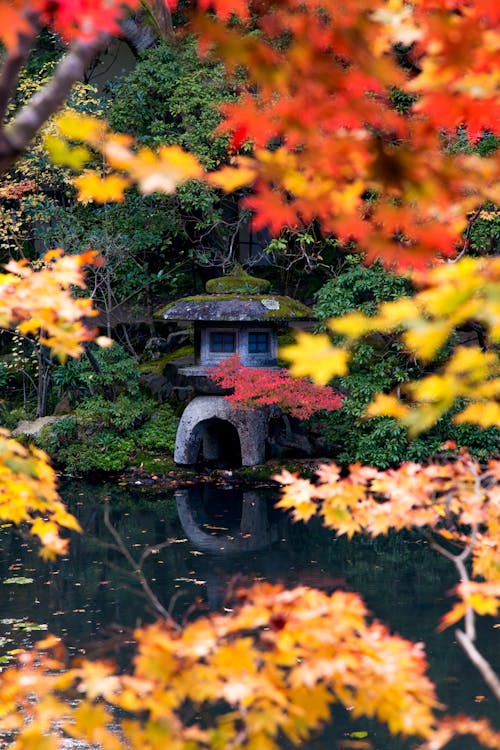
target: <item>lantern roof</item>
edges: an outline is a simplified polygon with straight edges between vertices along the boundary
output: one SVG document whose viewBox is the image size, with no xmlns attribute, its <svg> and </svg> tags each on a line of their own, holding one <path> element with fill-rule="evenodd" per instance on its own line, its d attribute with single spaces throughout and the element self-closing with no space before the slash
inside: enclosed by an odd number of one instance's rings
<svg viewBox="0 0 500 750">
<path fill-rule="evenodd" d="M 232 272 L 223 277 L 210 280 L 206 286 L 207 294 L 188 297 L 170 303 L 156 313 L 155 317 L 165 320 L 187 322 L 191 321 L 218 322 L 286 322 L 311 320 L 315 317 L 311 309 L 302 303 L 287 296 L 277 295 L 270 292 L 270 282 L 250 275 L 239 266 L 235 266 Z"/>
</svg>

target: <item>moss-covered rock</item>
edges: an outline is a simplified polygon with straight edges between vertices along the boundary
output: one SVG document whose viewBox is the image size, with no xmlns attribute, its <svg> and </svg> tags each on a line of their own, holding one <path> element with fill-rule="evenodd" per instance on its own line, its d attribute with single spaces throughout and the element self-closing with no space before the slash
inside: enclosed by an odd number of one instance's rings
<svg viewBox="0 0 500 750">
<path fill-rule="evenodd" d="M 173 352 L 163 355 L 157 359 L 147 361 L 139 365 L 139 369 L 141 373 L 147 372 L 151 372 L 159 374 L 163 373 L 164 369 L 167 364 L 174 363 L 178 359 L 190 357 L 194 360 L 194 345 L 187 345 Z"/>
</svg>

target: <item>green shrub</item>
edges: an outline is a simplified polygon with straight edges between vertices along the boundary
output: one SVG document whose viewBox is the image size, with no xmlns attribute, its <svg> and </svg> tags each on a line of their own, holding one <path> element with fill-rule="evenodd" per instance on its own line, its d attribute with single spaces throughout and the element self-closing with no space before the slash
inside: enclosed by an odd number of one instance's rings
<svg viewBox="0 0 500 750">
<path fill-rule="evenodd" d="M 65 364 L 54 368 L 53 375 L 54 384 L 60 395 L 67 393 L 73 402 L 77 402 L 90 396 L 95 397 L 101 393 L 105 387 L 110 388 L 116 393 L 126 391 L 127 395 L 139 398 L 139 378 L 140 372 L 136 360 L 127 354 L 123 348 L 115 342 L 112 346 L 107 348 L 91 347 L 91 351 L 98 363 L 101 373 L 96 373 L 88 357 L 83 355 L 78 359 L 69 359 Z"/>
<path fill-rule="evenodd" d="M 164 450 L 173 453 L 175 445 L 175 439 L 179 420 L 174 413 L 172 409 L 168 404 L 164 404 L 154 413 L 150 420 L 140 431 L 135 439 L 136 445 L 141 448 L 147 450 Z"/>
<path fill-rule="evenodd" d="M 55 461 L 59 462 L 61 454 L 69 443 L 74 442 L 78 437 L 78 426 L 75 418 L 68 416 L 50 425 L 47 425 L 41 429 L 35 441 L 37 446 L 50 455 Z"/>
<path fill-rule="evenodd" d="M 134 448 L 133 440 L 119 437 L 111 432 L 103 432 L 92 438 L 91 442 L 78 441 L 61 450 L 59 454 L 65 466 L 65 470 L 68 474 L 81 475 L 98 471 L 109 472 L 123 471 L 129 464 Z"/>
<path fill-rule="evenodd" d="M 135 399 L 121 394 L 114 402 L 106 401 L 100 394 L 84 400 L 75 410 L 76 417 L 82 425 L 87 425 L 90 430 L 104 426 L 120 433 L 138 428 L 152 414 L 153 402 L 138 395 Z"/>
</svg>

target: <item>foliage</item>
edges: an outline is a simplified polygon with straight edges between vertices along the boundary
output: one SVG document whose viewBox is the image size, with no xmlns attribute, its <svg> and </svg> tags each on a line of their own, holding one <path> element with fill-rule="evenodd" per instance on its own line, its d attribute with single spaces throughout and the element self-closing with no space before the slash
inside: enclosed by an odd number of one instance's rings
<svg viewBox="0 0 500 750">
<path fill-rule="evenodd" d="M 295 520 L 309 520 L 314 514 L 320 514 L 325 525 L 335 530 L 338 535 L 364 533 L 374 537 L 395 530 L 414 528 L 426 530 L 431 539 L 432 547 L 455 565 L 461 583 L 455 591 L 462 601 L 443 617 L 440 627 L 446 627 L 464 618 L 465 629 L 456 632 L 457 639 L 478 668 L 495 695 L 500 701 L 500 680 L 478 652 L 474 644 L 476 634 L 473 613 L 497 615 L 500 609 L 500 507 L 497 481 L 500 469 L 498 460 L 491 460 L 485 468 L 472 459 L 465 450 L 446 461 L 426 466 L 408 463 L 397 469 L 381 472 L 366 466 L 351 466 L 347 477 L 342 478 L 340 470 L 335 464 L 323 465 L 318 469 L 316 484 L 285 471 L 275 478 L 286 486 L 278 506 L 291 510 Z M 470 556 L 472 563 L 470 575 L 464 563 Z M 445 448 L 454 450 L 455 444 L 448 444 Z"/>
<path fill-rule="evenodd" d="M 241 593 L 242 601 L 234 613 L 197 619 L 180 630 L 167 621 L 137 631 L 138 647 L 133 674 L 121 676 L 111 664 L 85 661 L 65 671 L 59 641 L 51 636 L 38 646 L 44 650 L 53 649 L 56 656 L 33 653 L 24 657 L 24 682 L 18 681 L 16 669 L 5 670 L 0 690 L 5 713 L 0 728 L 19 729 L 23 743 L 29 736 L 33 744 L 58 726 L 70 737 L 98 742 L 112 749 L 174 746 L 180 748 L 217 748 L 229 746 L 251 748 L 277 748 L 278 732 L 295 742 L 306 740 L 312 730 L 328 718 L 330 705 L 336 701 L 350 707 L 355 715 L 373 715 L 388 723 L 392 731 L 429 738 L 435 721 L 432 710 L 438 706 L 431 683 L 425 675 L 425 658 L 421 647 L 390 634 L 381 623 L 369 621 L 364 606 L 356 594 L 336 592 L 330 596 L 304 587 L 289 591 L 263 584 Z M 104 705 L 95 705 L 98 698 L 141 719 L 120 721 L 120 732 L 109 731 L 109 723 L 118 721 Z M 75 707 L 54 699 L 54 693 L 74 686 L 83 697 Z M 26 726 L 24 712 L 33 720 Z M 39 701 L 32 701 L 33 692 L 39 695 Z"/>
<path fill-rule="evenodd" d="M 100 472 L 113 472 L 122 471 L 130 465 L 137 450 L 167 451 L 173 454 L 178 420 L 169 404 L 157 406 L 152 402 L 140 397 L 131 398 L 122 394 L 112 403 L 97 395 L 86 398 L 76 407 L 74 414 L 43 428 L 36 440 L 37 445 L 49 454 L 53 461 L 68 474 L 80 476 Z"/>
<path fill-rule="evenodd" d="M 221 119 L 216 105 L 235 98 L 223 66 L 210 60 L 201 60 L 197 57 L 195 40 L 190 37 L 177 40 L 176 44 L 162 43 L 144 53 L 132 72 L 122 81 L 113 86 L 109 118 L 109 125 L 118 131 L 136 134 L 138 143 L 152 147 L 168 144 L 179 144 L 185 149 L 197 155 L 205 168 L 213 168 L 226 160 L 228 138 L 214 135 L 214 131 Z"/>
<path fill-rule="evenodd" d="M 148 403 L 144 404 L 125 395 L 119 395 L 115 401 L 107 401 L 101 396 L 95 395 L 92 397 L 84 400 L 76 409 L 76 414 L 79 420 L 84 423 L 88 421 L 97 425 L 103 425 L 107 427 L 112 427 L 119 433 L 125 432 L 141 423 L 151 407 Z"/>
<path fill-rule="evenodd" d="M 118 472 L 126 468 L 130 463 L 131 455 L 134 449 L 134 441 L 128 437 L 120 436 L 114 431 L 100 429 L 92 435 L 72 442 L 56 454 L 58 460 L 64 465 L 65 473 L 78 476 L 87 475 L 96 472 Z"/>
<path fill-rule="evenodd" d="M 265 6 L 251 22 L 261 32 L 245 36 L 250 11 L 246 3 L 231 6 L 243 23 L 233 24 L 225 2 L 213 2 L 216 19 L 200 14 L 197 23 L 205 44 L 223 58 L 230 69 L 244 67 L 247 87 L 239 101 L 224 106 L 224 131 L 231 133 L 234 149 L 250 140 L 254 147 L 252 156 L 236 156 L 235 165 L 213 174 L 211 181 L 229 191 L 251 184 L 253 191 L 244 204 L 256 213 L 256 226 L 269 225 L 273 231 L 319 219 L 323 229 L 344 241 L 354 239 L 371 260 L 381 256 L 402 264 L 420 265 L 437 254 L 454 255 L 456 241 L 465 227 L 467 214 L 486 200 L 495 200 L 498 151 L 483 159 L 474 155 L 446 153 L 441 135 L 464 125 L 472 142 L 486 129 L 497 126 L 498 100 L 494 82 L 499 69 L 491 45 L 498 34 L 498 14 L 491 3 L 471 2 L 455 13 L 455 4 L 445 5 L 434 0 L 420 0 L 410 5 L 400 0 L 382 6 L 375 0 L 341 5 L 331 1 L 321 5 L 288 0 L 278 6 Z M 394 107 L 394 89 L 409 96 L 403 114 Z M 391 51 L 397 45 L 406 50 L 402 62 Z"/>
<path fill-rule="evenodd" d="M 498 258 L 463 258 L 455 264 L 441 264 L 430 270 L 412 276 L 415 284 L 420 283 L 424 288 L 411 298 L 404 297 L 379 305 L 376 315 L 369 316 L 357 311 L 329 321 L 328 326 L 332 332 L 346 336 L 347 346 L 332 346 L 326 334 L 315 337 L 304 332 L 297 335 L 298 344 L 283 348 L 281 355 L 292 362 L 292 372 L 297 375 L 309 375 L 318 383 L 327 382 L 332 376 L 345 374 L 350 345 L 368 334 L 391 334 L 403 329 L 402 342 L 422 363 L 431 361 L 448 342 L 456 327 L 475 319 L 485 328 L 493 344 L 499 340 L 497 304 L 500 264 Z M 495 351 L 484 351 L 478 346 L 457 346 L 439 372 L 429 374 L 404 386 L 403 390 L 409 395 L 409 405 L 395 397 L 379 393 L 367 413 L 371 416 L 394 416 L 409 428 L 412 435 L 429 428 L 460 399 L 467 399 L 466 405 L 453 417 L 456 423 L 475 422 L 486 428 L 500 424 L 500 413 L 498 405 L 498 357 Z"/>
<path fill-rule="evenodd" d="M 442 133 L 466 122 L 472 140 L 498 119 L 497 76 L 498 4 L 488 0 L 444 4 L 434 0 L 339 3 L 289 0 L 276 4 L 202 0 L 198 26 L 209 44 L 248 79 L 240 100 L 223 108 L 234 149 L 252 140 L 255 152 L 214 173 L 208 183 L 229 191 L 254 185 L 246 205 L 256 212 L 256 224 L 274 229 L 319 218 L 325 232 L 335 232 L 342 241 L 356 240 L 371 256 L 421 266 L 437 252 L 452 256 L 468 212 L 497 197 L 498 152 L 486 157 L 445 152 Z M 56 731 L 109 748 L 130 747 L 275 747 L 280 734 L 298 742 L 325 718 L 333 700 L 387 722 L 392 731 L 420 736 L 435 750 L 457 733 L 471 732 L 490 747 L 500 747 L 500 737 L 484 722 L 461 717 L 439 720 L 433 687 L 426 675 L 422 647 L 392 635 L 378 623 L 369 621 L 357 595 L 338 592 L 330 596 L 307 589 L 289 591 L 261 586 L 249 591 L 249 601 L 233 612 L 200 619 L 180 630 L 169 619 L 137 632 L 138 650 L 133 673 L 125 674 L 110 665 L 83 659 L 67 671 L 56 638 L 40 644 L 50 655 L 23 652 L 18 668 L 7 669 L 0 680 L 1 729 L 19 731 L 15 744 L 27 748 L 56 748 Z M 465 614 L 465 631 L 457 630 L 457 638 L 478 665 L 472 628 L 474 614 L 498 610 L 498 493 L 493 484 L 499 468 L 493 461 L 485 471 L 465 456 L 448 466 L 407 466 L 391 474 L 360 467 L 341 481 L 335 467 L 325 468 L 325 506 L 338 528 L 353 533 L 362 524 L 374 533 L 396 525 L 434 525 L 441 540 L 433 544 L 454 563 L 461 576 L 463 602 L 448 621 Z M 460 263 L 437 266 L 422 282 L 430 286 L 413 297 L 384 304 L 378 315 L 349 317 L 331 327 L 354 341 L 368 333 L 404 330 L 405 344 L 428 362 L 445 343 L 456 325 L 474 317 L 498 340 L 497 262 L 463 259 Z M 157 153 L 87 116 L 65 115 L 59 121 L 59 141 L 51 144 L 62 162 L 75 161 L 74 141 L 80 163 L 102 154 L 105 168 L 98 174 L 89 170 L 77 178 L 82 198 L 99 201 L 120 200 L 132 182 L 147 194 L 160 190 L 170 194 L 179 183 L 204 176 L 197 160 L 175 146 L 161 146 Z M 53 4 L 38 0 L 30 5 L 33 15 L 74 42 L 50 82 L 1 132 L 0 168 L 5 172 L 63 98 L 102 44 L 101 32 L 115 31 L 121 8 L 111 2 Z M 460 417 L 490 423 L 496 419 L 493 352 L 461 348 L 450 358 L 444 379 L 436 378 L 410 394 L 430 401 L 411 425 L 427 426 L 448 407 L 453 396 L 480 398 Z M 9 97 L 36 30 L 17 2 L 1 4 L 6 17 L 0 35 L 6 46 L 0 89 L 0 108 Z M 348 354 L 341 346 L 333 350 L 328 335 L 302 335 L 291 356 L 302 375 L 315 368 L 318 383 L 346 373 Z M 26 301 L 20 316 L 9 298 L 4 325 L 28 324 L 29 333 L 46 327 L 47 309 L 37 322 Z M 75 324 L 67 336 L 57 317 L 51 346 L 65 355 L 76 352 L 82 333 Z M 285 476 L 299 488 L 298 504 L 306 515 L 316 511 L 316 487 Z M 395 88 L 419 96 L 401 116 L 386 93 Z M 416 74 L 407 77 L 391 50 L 397 42 L 408 47 Z M 51 311 L 73 303 L 59 293 L 48 305 L 46 290 L 31 288 L 31 305 L 41 299 Z M 408 420 L 407 406 L 387 399 L 376 408 Z M 464 561 L 472 554 L 474 575 L 486 581 L 469 581 Z M 69 689 L 83 697 L 77 704 L 60 699 Z M 105 708 L 106 702 L 127 713 L 123 722 Z M 250 36 L 234 16 L 245 22 L 252 16 L 253 32 Z M 125 739 L 108 728 L 119 721 Z M 19 487 L 25 501 L 23 474 Z"/>
<path fill-rule="evenodd" d="M 253 368 L 242 366 L 237 355 L 225 359 L 210 369 L 208 373 L 211 379 L 224 389 L 233 389 L 233 394 L 224 397 L 239 409 L 275 405 L 292 416 L 301 419 L 306 419 L 318 411 L 339 409 L 343 403 L 341 397 L 328 386 L 318 387 L 305 379 L 297 380 L 292 379 L 286 370 L 259 367 Z"/>
<path fill-rule="evenodd" d="M 167 451 L 173 454 L 174 450 L 178 423 L 179 421 L 170 405 L 164 404 L 155 409 L 155 412 L 147 423 L 143 427 L 138 436 L 134 438 L 136 445 L 144 450 Z"/>
<path fill-rule="evenodd" d="M 101 348 L 91 345 L 90 349 L 98 364 L 99 372 L 96 372 L 88 357 L 68 360 L 65 364 L 55 368 L 53 376 L 55 384 L 61 395 L 67 392 L 74 401 L 78 401 L 85 397 L 91 396 L 107 385 L 117 391 L 126 391 L 132 397 L 139 395 L 139 370 L 136 360 L 125 352 L 125 350 L 114 341 L 111 347 Z M 95 415 L 99 413 L 98 408 Z"/>
<path fill-rule="evenodd" d="M 346 255 L 343 266 L 335 277 L 324 285 L 316 294 L 315 315 L 322 321 L 326 321 L 329 317 L 340 316 L 351 310 L 358 310 L 367 315 L 373 315 L 377 308 L 377 303 L 397 299 L 403 296 L 411 296 L 413 292 L 410 282 L 406 277 L 397 275 L 386 270 L 379 261 L 368 266 L 363 265 L 363 256 Z"/>
<path fill-rule="evenodd" d="M 358 462 L 385 468 L 407 461 L 421 461 L 433 455 L 445 440 L 455 440 L 459 446 L 467 446 L 473 454 L 487 459 L 498 447 L 498 432 L 495 427 L 483 431 L 472 425 L 455 425 L 445 416 L 427 433 L 409 441 L 406 428 L 393 417 L 379 417 L 366 420 L 366 408 L 377 392 L 386 392 L 403 387 L 406 382 L 422 375 L 424 370 L 400 343 L 396 335 L 382 333 L 365 336 L 352 344 L 348 373 L 337 379 L 336 386 L 344 396 L 342 410 L 312 420 L 312 428 L 321 434 L 323 441 L 335 451 L 336 460 L 343 464 Z M 414 291 L 407 278 L 387 272 L 379 262 L 367 267 L 361 264 L 359 256 L 347 256 L 344 266 L 336 277 L 325 284 L 316 295 L 315 313 L 325 326 L 331 316 L 339 317 L 351 311 L 358 311 L 371 317 L 376 313 L 379 303 L 413 295 Z"/>
<path fill-rule="evenodd" d="M 2 521 L 20 525 L 26 525 L 30 534 L 38 538 L 42 545 L 40 555 L 49 559 L 67 550 L 68 541 L 60 536 L 60 527 L 79 530 L 79 525 L 75 518 L 67 512 L 57 495 L 55 474 L 46 461 L 46 455 L 35 448 L 25 448 L 9 437 L 5 430 L 0 430 L 0 517 Z"/>
<path fill-rule="evenodd" d="M 61 245 L 61 236 L 54 236 L 55 224 L 62 205 L 67 209 L 74 201 L 75 191 L 71 184 L 71 170 L 67 167 L 58 166 L 52 162 L 43 144 L 44 140 L 53 139 L 55 134 L 53 122 L 49 120 L 14 168 L 5 177 L 0 192 L 0 248 L 6 259 L 10 256 L 36 258 L 40 253 L 38 249 L 40 241 L 44 241 L 45 249 Z M 26 72 L 22 76 L 17 89 L 15 106 L 9 114 L 13 117 L 19 106 L 26 102 L 51 81 L 54 70 L 54 63 L 48 63 L 30 74 Z M 84 111 L 97 116 L 103 116 L 102 104 L 94 86 L 78 82 L 69 96 L 66 106 L 69 110 Z M 79 249 L 84 252 L 89 246 L 89 242 Z M 72 245 L 73 253 L 77 249 Z"/>
<path fill-rule="evenodd" d="M 23 335 L 40 334 L 40 342 L 50 348 L 63 361 L 69 356 L 76 356 L 83 350 L 79 342 L 91 340 L 93 333 L 84 326 L 83 320 L 94 315 L 90 299 L 73 299 L 71 295 L 71 286 L 84 287 L 82 268 L 86 265 L 99 262 L 96 251 L 90 251 L 79 256 L 63 256 L 61 250 L 53 250 L 46 254 L 42 260 L 38 269 L 31 268 L 27 261 L 11 262 L 6 266 L 8 273 L 0 274 L 0 328 L 14 327 Z"/>
<path fill-rule="evenodd" d="M 171 195 L 181 183 L 193 179 L 200 179 L 204 171 L 196 158 L 176 145 L 162 146 L 156 151 L 146 145 L 134 150 L 134 140 L 131 136 L 114 134 L 103 120 L 74 112 L 66 112 L 56 119 L 57 136 L 45 145 L 57 163 L 70 166 L 74 164 L 74 150 L 79 149 L 82 154 L 79 167 L 82 167 L 93 159 L 91 149 L 103 155 L 112 171 L 102 176 L 100 172 L 87 168 L 74 181 L 81 202 L 95 201 L 99 203 L 116 202 L 123 201 L 125 189 L 136 183 L 141 192 L 148 195 L 158 191 Z M 68 146 L 74 140 L 83 142 L 85 146 Z"/>
</svg>

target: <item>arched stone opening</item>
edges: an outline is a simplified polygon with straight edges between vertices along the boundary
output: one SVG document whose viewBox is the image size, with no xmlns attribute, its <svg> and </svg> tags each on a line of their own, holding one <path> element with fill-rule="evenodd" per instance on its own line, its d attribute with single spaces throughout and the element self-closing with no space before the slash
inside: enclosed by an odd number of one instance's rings
<svg viewBox="0 0 500 750">
<path fill-rule="evenodd" d="M 223 468 L 234 468 L 241 467 L 242 463 L 240 440 L 236 427 L 228 421 L 214 417 L 198 423 L 194 429 L 192 438 L 198 446 L 197 463 L 206 463 Z"/>
<path fill-rule="evenodd" d="M 177 432 L 174 459 L 177 464 L 194 465 L 198 461 L 201 449 L 204 458 L 213 461 L 219 461 L 219 445 L 226 446 L 233 461 L 236 443 L 240 452 L 238 465 L 251 466 L 263 463 L 265 459 L 265 442 L 267 435 L 267 411 L 263 409 L 241 410 L 234 409 L 228 401 L 220 396 L 199 396 L 189 403 L 182 415 Z"/>
</svg>

